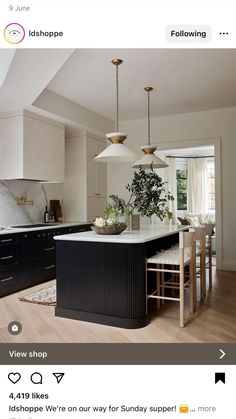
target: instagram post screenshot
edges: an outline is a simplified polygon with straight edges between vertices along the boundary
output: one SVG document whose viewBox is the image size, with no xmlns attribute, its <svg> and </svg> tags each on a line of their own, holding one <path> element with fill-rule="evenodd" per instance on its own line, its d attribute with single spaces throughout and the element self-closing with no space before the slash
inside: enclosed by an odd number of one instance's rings
<svg viewBox="0 0 236 419">
<path fill-rule="evenodd" d="M 236 0 L 222 1 L 167 0 L 93 1 L 23 1 L 0 3 L 0 376 L 1 390 L 0 419 L 170 419 L 174 418 L 205 419 L 236 419 L 235 389 L 236 385 L 236 239 L 235 205 L 236 163 L 236 30 L 235 26 Z"/>
</svg>

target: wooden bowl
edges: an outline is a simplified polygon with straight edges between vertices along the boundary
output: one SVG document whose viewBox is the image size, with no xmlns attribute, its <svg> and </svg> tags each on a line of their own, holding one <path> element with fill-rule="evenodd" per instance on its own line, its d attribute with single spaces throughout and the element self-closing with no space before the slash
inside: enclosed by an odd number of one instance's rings
<svg viewBox="0 0 236 419">
<path fill-rule="evenodd" d="M 97 234 L 106 235 L 115 235 L 119 234 L 124 231 L 127 227 L 128 226 L 124 223 L 120 223 L 120 224 L 108 226 L 99 227 L 97 226 L 92 226 L 92 228 Z"/>
</svg>

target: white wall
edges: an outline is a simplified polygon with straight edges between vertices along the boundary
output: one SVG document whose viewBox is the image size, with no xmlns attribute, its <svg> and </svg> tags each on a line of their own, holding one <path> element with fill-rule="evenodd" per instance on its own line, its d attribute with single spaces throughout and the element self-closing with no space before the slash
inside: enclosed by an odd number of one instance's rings
<svg viewBox="0 0 236 419">
<path fill-rule="evenodd" d="M 222 196 L 222 269 L 236 270 L 236 248 L 235 244 L 236 232 L 235 212 L 236 204 L 235 184 L 236 180 L 236 107 L 208 111 L 151 118 L 151 142 L 156 143 L 172 142 L 176 143 L 184 141 L 199 139 L 199 146 L 202 139 L 209 138 L 209 144 L 211 144 L 211 138 L 215 138 L 220 137 L 222 146 L 221 152 L 222 174 L 221 184 Z M 112 193 L 116 193 L 125 198 L 129 195 L 125 192 L 125 185 L 131 180 L 133 171 L 128 165 L 121 164 L 117 165 L 108 165 L 108 195 Z M 146 129 L 147 124 L 145 119 L 137 119 L 139 120 L 122 121 L 120 129 L 128 134 L 126 144 L 137 151 L 141 145 L 146 143 L 147 134 Z"/>
<path fill-rule="evenodd" d="M 35 107 L 50 114 L 54 117 L 56 116 L 60 118 L 64 121 L 72 122 L 77 125 L 77 128 L 86 129 L 95 134 L 102 135 L 107 132 L 111 132 L 114 128 L 114 122 L 76 103 L 69 100 L 50 91 L 45 89 L 37 98 L 33 105 Z"/>
</svg>

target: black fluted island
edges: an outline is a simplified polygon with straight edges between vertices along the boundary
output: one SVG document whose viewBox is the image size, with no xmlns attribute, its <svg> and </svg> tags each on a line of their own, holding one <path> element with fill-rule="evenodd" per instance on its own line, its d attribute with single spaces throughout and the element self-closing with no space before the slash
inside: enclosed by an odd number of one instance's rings
<svg viewBox="0 0 236 419">
<path fill-rule="evenodd" d="M 167 248 L 173 243 L 178 242 L 178 232 L 187 228 L 183 226 L 151 225 L 136 231 L 125 231 L 119 235 L 99 235 L 92 231 L 65 235 L 55 237 L 56 243 L 57 298 L 57 303 L 55 311 L 56 316 L 126 328 L 140 328 L 148 324 L 146 308 L 145 258 L 153 255 L 159 250 Z"/>
</svg>

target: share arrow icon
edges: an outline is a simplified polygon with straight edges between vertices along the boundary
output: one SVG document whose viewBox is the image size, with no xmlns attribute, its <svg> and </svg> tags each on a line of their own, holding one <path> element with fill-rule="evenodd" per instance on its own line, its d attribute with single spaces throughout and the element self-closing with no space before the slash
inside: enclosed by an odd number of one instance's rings
<svg viewBox="0 0 236 419">
<path fill-rule="evenodd" d="M 57 381 L 58 385 L 64 376 L 66 374 L 64 373 L 52 373 L 55 377 Z"/>
</svg>

